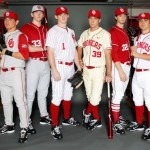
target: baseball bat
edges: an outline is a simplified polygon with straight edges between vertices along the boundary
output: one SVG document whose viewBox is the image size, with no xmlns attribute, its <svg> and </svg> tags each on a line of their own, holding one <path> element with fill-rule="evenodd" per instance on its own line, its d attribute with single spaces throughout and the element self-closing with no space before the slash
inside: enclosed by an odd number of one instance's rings
<svg viewBox="0 0 150 150">
<path fill-rule="evenodd" d="M 110 93 L 110 83 L 107 83 L 107 87 L 108 97 L 108 138 L 111 139 L 113 138 L 113 135 L 112 124 L 113 126 L 112 121 L 111 110 L 111 106 Z"/>
</svg>

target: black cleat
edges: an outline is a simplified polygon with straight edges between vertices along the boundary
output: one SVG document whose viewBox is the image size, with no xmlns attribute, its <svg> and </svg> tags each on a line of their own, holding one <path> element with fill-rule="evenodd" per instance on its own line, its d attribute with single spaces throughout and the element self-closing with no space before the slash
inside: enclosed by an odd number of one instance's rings
<svg viewBox="0 0 150 150">
<path fill-rule="evenodd" d="M 51 125 L 52 123 L 52 121 L 50 117 L 48 116 L 44 116 L 46 117 L 40 117 L 40 124 L 45 125 L 46 124 Z"/>
<path fill-rule="evenodd" d="M 63 138 L 63 136 L 61 132 L 60 131 L 60 127 L 58 126 L 54 127 L 52 127 L 51 131 L 51 135 L 53 135 L 53 138 L 59 140 Z"/>
<path fill-rule="evenodd" d="M 132 123 L 127 126 L 124 128 L 128 131 L 139 131 L 144 130 L 144 128 L 143 124 L 140 124 L 136 122 L 130 122 Z"/>
<path fill-rule="evenodd" d="M 67 119 L 62 122 L 62 125 L 66 125 L 66 126 L 70 125 L 75 126 L 79 126 L 80 124 L 81 123 L 77 121 L 72 117 L 68 119 Z"/>
<path fill-rule="evenodd" d="M 94 129 L 102 127 L 102 124 L 100 120 L 99 121 L 95 119 L 94 119 L 90 121 L 86 127 L 88 130 L 94 130 Z"/>
<path fill-rule="evenodd" d="M 129 120 L 124 119 L 121 115 L 119 118 L 119 122 L 117 123 L 120 123 L 122 125 L 128 125 L 132 122 Z"/>
<path fill-rule="evenodd" d="M 87 114 L 85 114 L 85 110 L 83 110 L 83 116 L 82 125 L 85 127 L 87 127 L 90 121 L 91 113 Z"/>
<path fill-rule="evenodd" d="M 0 128 L 0 134 L 11 133 L 12 133 L 16 130 L 14 130 L 14 126 L 10 126 L 5 124 L 4 126 Z"/>
<path fill-rule="evenodd" d="M 120 134 L 121 135 L 125 134 L 125 131 L 123 127 L 120 123 L 119 120 L 117 123 L 113 124 L 113 130 L 117 133 L 115 134 Z"/>
<path fill-rule="evenodd" d="M 22 128 L 20 132 L 20 136 L 18 141 L 19 143 L 23 143 L 27 142 L 28 134 L 28 129 L 26 128 Z"/>
<path fill-rule="evenodd" d="M 31 134 L 36 134 L 36 130 L 35 129 L 30 122 L 28 128 L 28 133 Z"/>
<path fill-rule="evenodd" d="M 143 134 L 141 138 L 144 140 L 150 140 L 150 127 L 146 129 Z"/>
</svg>

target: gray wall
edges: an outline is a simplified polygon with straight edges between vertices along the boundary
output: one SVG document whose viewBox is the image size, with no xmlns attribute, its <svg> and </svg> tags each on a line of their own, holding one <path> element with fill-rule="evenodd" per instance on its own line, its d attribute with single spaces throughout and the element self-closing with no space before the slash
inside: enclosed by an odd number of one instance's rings
<svg viewBox="0 0 150 150">
<path fill-rule="evenodd" d="M 104 29 L 109 30 L 111 26 L 115 24 L 114 16 L 114 12 L 117 7 L 120 7 L 119 5 L 81 5 L 73 5 L 69 4 L 71 5 L 66 5 L 67 9 L 68 8 L 70 16 L 68 24 L 69 27 L 75 30 L 76 36 L 77 40 L 78 39 L 80 35 L 88 26 L 87 14 L 90 9 L 98 9 L 100 10 L 102 14 L 102 18 L 101 25 Z M 32 5 L 23 5 L 25 6 L 19 5 L 16 6 L 14 5 L 10 6 L 9 5 L 9 9 L 18 13 L 20 19 L 20 23 L 18 27 L 19 27 L 28 22 L 31 21 L 30 13 L 32 8 Z M 46 5 L 48 6 L 42 5 L 47 8 L 48 22 L 49 27 L 52 27 L 56 22 L 55 17 L 54 19 L 54 14 L 55 8 L 59 5 Z M 126 7 L 127 6 L 122 6 L 122 7 Z M 63 6 L 65 6 L 64 4 Z"/>
</svg>

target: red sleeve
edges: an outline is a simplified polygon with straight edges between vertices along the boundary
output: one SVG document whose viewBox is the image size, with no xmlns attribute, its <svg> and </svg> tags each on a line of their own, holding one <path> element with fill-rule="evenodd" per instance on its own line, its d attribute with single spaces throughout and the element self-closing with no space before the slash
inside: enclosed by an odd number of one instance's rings
<svg viewBox="0 0 150 150">
<path fill-rule="evenodd" d="M 22 33 L 19 37 L 19 38 L 18 42 L 19 40 L 18 44 L 19 42 L 18 47 L 20 53 L 21 53 L 25 60 L 28 60 L 29 56 L 28 44 L 26 36 L 23 34 Z"/>
<path fill-rule="evenodd" d="M 119 56 L 119 49 L 118 38 L 116 32 L 114 30 L 110 30 L 112 45 L 112 58 L 113 62 L 116 62 L 120 61 Z"/>
</svg>

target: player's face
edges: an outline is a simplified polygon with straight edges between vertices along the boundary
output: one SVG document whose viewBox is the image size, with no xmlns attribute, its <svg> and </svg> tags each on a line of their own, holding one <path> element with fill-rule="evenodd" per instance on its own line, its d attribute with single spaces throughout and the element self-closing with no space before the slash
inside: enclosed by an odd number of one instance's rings
<svg viewBox="0 0 150 150">
<path fill-rule="evenodd" d="M 117 22 L 117 23 L 122 24 L 124 24 L 126 22 L 127 16 L 126 14 L 122 14 L 115 17 L 115 18 Z"/>
<path fill-rule="evenodd" d="M 91 28 L 95 29 L 94 28 L 96 29 L 99 28 L 100 19 L 99 19 L 95 17 L 89 17 L 88 19 L 90 27 Z"/>
<path fill-rule="evenodd" d="M 8 32 L 10 32 L 16 30 L 16 27 L 19 22 L 18 20 L 16 21 L 15 19 L 9 18 L 5 18 L 4 21 L 5 28 L 6 28 Z"/>
<path fill-rule="evenodd" d="M 33 16 L 33 20 L 40 22 L 41 22 L 44 16 L 44 13 L 41 11 L 36 11 L 32 13 L 31 14 L 32 18 Z"/>
<path fill-rule="evenodd" d="M 150 29 L 150 19 L 140 19 L 139 22 L 139 26 L 142 31 L 148 31 L 149 33 Z"/>
<path fill-rule="evenodd" d="M 64 13 L 61 14 L 54 17 L 57 19 L 58 23 L 59 25 L 59 23 L 62 24 L 67 24 L 67 23 L 69 16 L 68 14 Z"/>
</svg>

